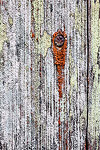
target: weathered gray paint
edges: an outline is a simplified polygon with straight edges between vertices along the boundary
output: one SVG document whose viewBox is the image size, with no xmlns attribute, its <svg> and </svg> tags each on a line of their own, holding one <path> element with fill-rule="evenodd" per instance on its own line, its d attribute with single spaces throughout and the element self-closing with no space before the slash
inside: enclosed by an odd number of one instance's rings
<svg viewBox="0 0 100 150">
<path fill-rule="evenodd" d="M 65 81 L 63 89 L 63 97 L 61 103 L 61 123 L 62 141 L 61 139 L 62 150 L 81 150 L 85 150 L 86 142 L 87 112 L 87 40 L 87 1 L 83 0 L 59 0 L 33 0 L 35 1 L 27 0 L 8 0 L 10 1 L 3 0 L 1 3 L 1 16 L 0 23 L 1 21 L 0 30 L 1 31 L 0 38 L 0 74 L 1 82 L 0 86 L 1 104 L 1 143 L 2 149 L 15 150 L 30 149 L 35 150 L 42 149 L 49 150 L 53 149 L 54 150 L 59 149 L 58 127 L 59 111 L 58 99 L 59 99 L 57 80 L 57 73 L 53 58 L 52 43 L 51 41 L 53 33 L 60 29 L 64 30 L 64 25 L 67 36 L 68 43 L 67 44 L 67 49 L 65 67 L 63 74 L 64 74 Z M 100 118 L 98 114 L 100 104 L 99 101 L 100 97 L 99 88 L 99 83 L 98 84 L 95 77 L 95 84 L 91 76 L 91 72 L 89 72 L 89 89 L 88 126 L 88 142 L 92 144 L 92 147 L 97 149 L 100 144 L 99 133 Z M 96 40 L 95 46 L 99 48 L 99 25 L 95 32 L 94 26 L 97 25 L 96 20 L 100 25 L 100 19 L 99 21 L 93 18 L 89 18 L 89 23 L 91 23 L 92 33 L 89 27 L 89 35 L 92 35 L 92 42 L 90 39 L 90 45 L 91 53 L 89 53 L 90 58 L 90 68 L 88 69 L 94 68 L 94 74 L 98 75 L 100 71 L 95 68 L 97 57 L 98 49 L 96 52 L 95 56 L 93 57 L 95 51 L 92 45 L 94 37 L 98 38 L 98 42 Z M 94 5 L 92 7 L 99 14 L 95 7 L 100 5 L 98 0 L 95 4 L 93 0 L 90 2 Z M 96 138 L 98 140 L 98 144 L 93 147 L 93 143 Z M 93 119 L 97 116 L 98 121 L 93 124 Z M 98 89 L 98 94 L 96 100 L 96 104 L 95 104 L 96 89 Z M 33 39 L 31 35 L 31 29 L 35 36 Z M 90 12 L 91 16 L 95 17 L 95 15 Z M 98 107 L 95 112 L 95 107 Z M 93 132 L 90 132 L 92 128 Z M 94 133 L 96 128 L 96 134 Z"/>
</svg>

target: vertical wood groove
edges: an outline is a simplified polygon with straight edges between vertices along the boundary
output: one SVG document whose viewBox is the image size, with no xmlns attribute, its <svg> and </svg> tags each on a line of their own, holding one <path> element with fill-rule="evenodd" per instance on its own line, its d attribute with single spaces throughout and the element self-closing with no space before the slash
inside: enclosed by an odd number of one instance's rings
<svg viewBox="0 0 100 150">
<path fill-rule="evenodd" d="M 87 0 L 87 120 L 86 133 L 86 150 L 88 150 L 88 100 L 89 86 L 89 0 Z"/>
</svg>

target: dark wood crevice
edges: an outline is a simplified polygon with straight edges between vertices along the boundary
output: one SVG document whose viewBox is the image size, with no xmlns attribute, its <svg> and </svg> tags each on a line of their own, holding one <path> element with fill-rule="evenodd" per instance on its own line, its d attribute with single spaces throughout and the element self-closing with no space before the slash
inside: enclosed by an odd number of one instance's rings
<svg viewBox="0 0 100 150">
<path fill-rule="evenodd" d="M 88 99 L 89 95 L 89 15 L 90 9 L 89 4 L 89 0 L 87 0 L 87 120 L 86 133 L 86 150 L 88 150 L 88 105 L 89 97 Z"/>
</svg>

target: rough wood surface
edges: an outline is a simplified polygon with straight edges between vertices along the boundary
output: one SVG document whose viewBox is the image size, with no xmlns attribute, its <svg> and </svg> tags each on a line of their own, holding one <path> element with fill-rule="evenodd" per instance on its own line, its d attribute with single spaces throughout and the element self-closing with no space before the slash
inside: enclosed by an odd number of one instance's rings
<svg viewBox="0 0 100 150">
<path fill-rule="evenodd" d="M 89 87 L 88 104 L 88 144 L 89 150 L 93 149 L 98 150 L 100 150 L 100 0 L 91 0 L 93 1 L 89 2 L 89 82 Z"/>
<path fill-rule="evenodd" d="M 99 84 L 100 76 L 100 0 L 93 0 L 88 4 L 86 0 L 0 0 L 0 14 L 1 12 L 0 21 L 0 100 L 1 111 L 0 124 L 0 149 L 5 150 L 24 150 L 28 149 L 35 150 L 84 150 L 88 149 L 90 150 L 94 149 L 99 150 L 100 148 L 100 82 Z M 58 75 L 56 65 L 54 64 L 54 60 L 52 38 L 53 35 L 59 28 L 67 34 L 67 48 L 65 60 L 65 66 L 63 70 L 64 82 L 62 88 L 62 97 L 60 103 L 60 114 L 59 110 Z M 59 114 L 60 116 L 60 126 L 61 140 L 59 140 Z M 87 45 L 88 37 L 89 39 L 89 45 Z M 88 74 L 90 78 L 86 78 Z M 86 33 L 89 29 L 89 34 Z"/>
</svg>

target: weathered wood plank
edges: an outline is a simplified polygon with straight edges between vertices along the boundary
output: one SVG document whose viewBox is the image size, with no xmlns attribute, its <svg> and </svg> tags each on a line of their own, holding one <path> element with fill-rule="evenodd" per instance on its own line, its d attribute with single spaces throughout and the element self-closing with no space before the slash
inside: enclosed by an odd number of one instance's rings
<svg viewBox="0 0 100 150">
<path fill-rule="evenodd" d="M 10 150 L 30 149 L 35 150 L 42 149 L 49 150 L 53 149 L 57 150 L 59 149 L 65 150 L 81 149 L 85 149 L 87 118 L 87 2 L 83 0 L 66 0 L 28 0 L 11 0 L 9 1 L 3 0 L 1 4 L 1 27 L 0 31 L 2 31 L 0 35 L 2 41 L 0 41 L 0 52 L 1 62 L 0 67 L 1 82 L 0 86 L 1 90 L 1 132 L 2 136 L 1 141 L 1 145 L 3 150 L 7 149 Z M 67 37 L 67 49 L 65 62 L 65 66 L 63 70 L 64 82 L 62 88 L 62 92 L 63 94 L 60 103 L 60 114 L 59 111 L 59 103 L 58 80 L 58 75 L 56 65 L 54 65 L 53 49 L 53 45 L 51 40 L 53 35 L 58 29 L 62 29 L 64 32 L 64 26 Z M 59 113 L 60 117 L 61 141 L 59 141 Z"/>
<path fill-rule="evenodd" d="M 89 86 L 88 103 L 88 148 L 89 150 L 93 149 L 98 150 L 100 149 L 100 1 L 98 0 L 95 1 L 93 0 L 90 2 L 89 3 L 89 38 L 89 73 Z"/>
<path fill-rule="evenodd" d="M 71 36 L 71 42 L 69 46 L 69 54 L 67 54 L 67 60 L 69 60 L 69 66 L 67 62 L 66 64 L 67 72 L 68 72 L 67 77 L 68 78 L 67 81 L 68 95 L 67 99 L 69 102 L 69 115 L 70 119 L 68 120 L 70 129 L 69 130 L 70 135 L 69 138 L 70 139 L 68 143 L 70 149 L 85 149 L 86 130 L 87 118 L 86 112 L 87 96 L 86 91 L 87 93 L 87 87 L 86 78 L 87 74 L 86 69 L 87 65 L 87 61 L 86 56 L 87 58 L 87 52 L 86 47 L 87 49 L 87 42 L 86 44 L 87 38 L 86 31 L 87 27 L 86 26 L 87 22 L 86 18 L 87 8 L 87 3 L 84 1 L 77 1 L 73 3 L 70 1 L 71 2 L 67 5 L 70 6 L 70 12 L 72 13 L 70 19 L 68 20 L 70 27 L 68 30 L 69 34 L 67 34 Z"/>
</svg>

